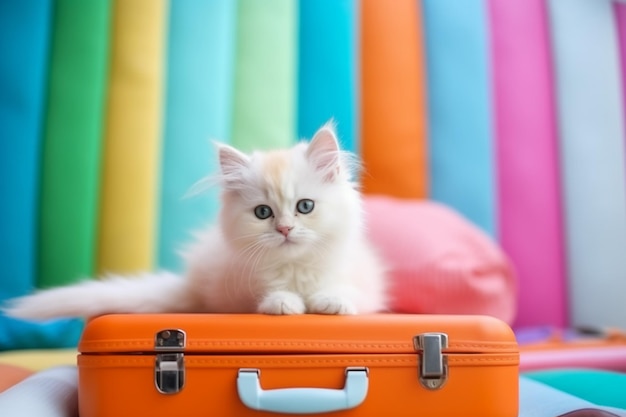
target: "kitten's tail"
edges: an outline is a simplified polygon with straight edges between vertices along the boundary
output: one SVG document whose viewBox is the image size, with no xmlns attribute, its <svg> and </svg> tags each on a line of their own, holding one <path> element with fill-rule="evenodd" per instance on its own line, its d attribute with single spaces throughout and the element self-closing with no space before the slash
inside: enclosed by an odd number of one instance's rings
<svg viewBox="0 0 626 417">
<path fill-rule="evenodd" d="M 189 289 L 186 280 L 171 273 L 163 272 L 154 274 L 147 274 L 131 278 L 118 276 L 100 280 L 90 280 L 67 286 L 40 291 L 30 295 L 10 300 L 3 310 L 7 315 L 19 318 L 39 320 L 66 317 L 82 317 L 87 318 L 104 314 L 115 313 L 159 313 L 190 312 L 193 308 L 194 296 Z"/>
</svg>

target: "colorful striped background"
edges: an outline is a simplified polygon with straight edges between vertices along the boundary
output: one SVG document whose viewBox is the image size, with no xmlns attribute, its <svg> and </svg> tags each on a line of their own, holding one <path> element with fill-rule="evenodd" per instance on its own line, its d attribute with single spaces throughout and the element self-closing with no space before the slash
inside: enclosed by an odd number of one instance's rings
<svg viewBox="0 0 626 417">
<path fill-rule="evenodd" d="M 626 327 L 626 133 L 626 3 L 608 0 L 398 0 L 391 3 L 373 0 L 93 0 L 0 1 L 0 196 L 0 300 L 112 271 L 122 273 L 154 268 L 181 269 L 177 252 L 192 230 L 212 221 L 218 208 L 216 191 L 184 199 L 185 193 L 195 182 L 216 169 L 211 140 L 226 141 L 245 150 L 289 145 L 312 134 L 324 122 L 335 119 L 342 144 L 364 159 L 363 187 L 366 193 L 438 200 L 450 205 L 495 238 L 513 260 L 519 276 L 519 310 L 515 326 L 588 324 Z M 34 325 L 0 316 L 0 349 L 74 344 L 82 324 L 76 320 Z"/>
</svg>

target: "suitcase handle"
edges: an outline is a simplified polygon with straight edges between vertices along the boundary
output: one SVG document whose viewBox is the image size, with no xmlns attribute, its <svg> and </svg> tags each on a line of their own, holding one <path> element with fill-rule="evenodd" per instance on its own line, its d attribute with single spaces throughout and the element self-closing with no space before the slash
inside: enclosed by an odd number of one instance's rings
<svg viewBox="0 0 626 417">
<path fill-rule="evenodd" d="M 266 411 L 278 413 L 299 414 L 321 413 L 351 409 L 361 404 L 366 399 L 368 388 L 368 368 L 354 368 L 348 367 L 346 371 L 345 385 L 343 389 L 307 388 L 291 388 L 267 390 L 263 390 L 260 385 L 260 369 L 240 369 L 238 374 L 237 385 L 240 400 L 248 407 L 255 410 Z"/>
</svg>

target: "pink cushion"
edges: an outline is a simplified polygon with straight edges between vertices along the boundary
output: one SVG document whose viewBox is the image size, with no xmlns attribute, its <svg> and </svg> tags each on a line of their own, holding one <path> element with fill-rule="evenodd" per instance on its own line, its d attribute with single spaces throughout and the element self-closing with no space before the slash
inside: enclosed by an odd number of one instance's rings
<svg viewBox="0 0 626 417">
<path fill-rule="evenodd" d="M 510 324 L 513 322 L 516 309 L 516 279 L 511 263 L 495 242 L 478 228 L 449 208 L 435 202 L 420 200 L 403 200 L 378 196 L 366 196 L 364 200 L 369 234 L 390 268 L 392 311 L 400 313 L 458 314 L 484 314 L 496 317 Z"/>
</svg>

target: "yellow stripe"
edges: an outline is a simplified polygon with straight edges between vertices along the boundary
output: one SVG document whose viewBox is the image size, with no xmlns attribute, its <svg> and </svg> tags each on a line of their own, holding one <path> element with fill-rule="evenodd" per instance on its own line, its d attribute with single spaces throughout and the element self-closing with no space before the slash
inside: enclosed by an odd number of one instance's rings
<svg viewBox="0 0 626 417">
<path fill-rule="evenodd" d="M 114 6 L 108 110 L 104 151 L 98 265 L 98 272 L 130 272 L 149 269 L 153 266 L 158 180 L 158 168 L 160 152 L 162 88 L 164 73 L 163 63 L 165 42 L 167 4 L 166 0 L 116 0 Z"/>
<path fill-rule="evenodd" d="M 7 364 L 24 368 L 33 371 L 40 371 L 54 366 L 69 365 L 76 365 L 76 360 L 78 352 L 75 348 L 68 348 L 66 349 L 17 350 L 2 352 L 0 354 L 0 364 Z"/>
</svg>

